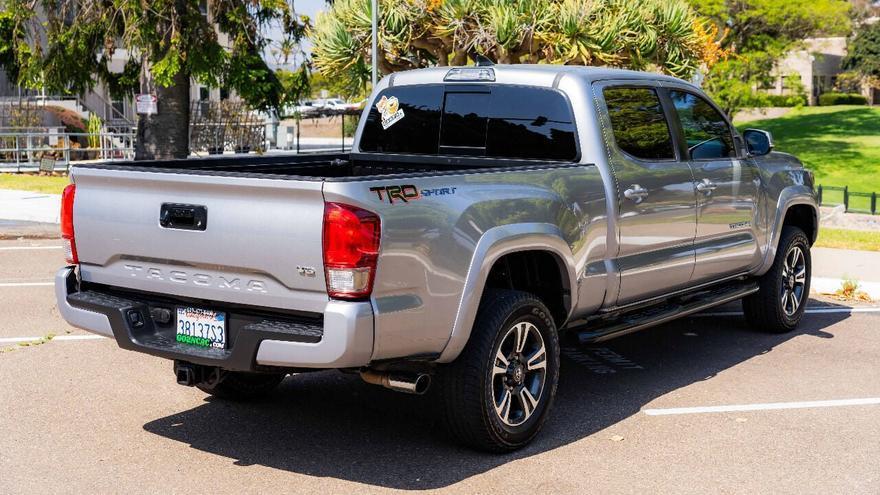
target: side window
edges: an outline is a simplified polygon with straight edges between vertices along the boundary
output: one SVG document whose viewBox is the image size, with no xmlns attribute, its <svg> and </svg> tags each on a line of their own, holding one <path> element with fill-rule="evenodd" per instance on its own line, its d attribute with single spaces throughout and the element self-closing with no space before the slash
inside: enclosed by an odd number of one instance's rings
<svg viewBox="0 0 880 495">
<path fill-rule="evenodd" d="M 487 156 L 505 158 L 572 161 L 578 156 L 577 150 L 574 120 L 570 106 L 562 94 L 548 89 L 499 85 L 492 89 L 492 111 L 487 134 Z"/>
<path fill-rule="evenodd" d="M 731 130 L 722 115 L 704 99 L 691 93 L 672 90 L 670 95 L 675 107 L 692 160 L 726 158 L 735 156 L 735 150 Z"/>
<path fill-rule="evenodd" d="M 369 112 L 360 141 L 360 150 L 368 152 L 418 154 L 436 154 L 438 149 L 438 141 L 443 90 L 442 86 L 405 86 L 388 88 L 381 93 L 380 98 L 384 96 L 390 99 L 395 96 L 399 103 L 399 109 L 403 111 L 401 118 L 385 128 L 382 123 L 382 115 L 374 104 Z"/>
<path fill-rule="evenodd" d="M 618 147 L 631 156 L 646 160 L 660 160 L 675 159 L 674 149 L 668 125 L 658 95 L 653 88 L 607 87 L 603 92 L 611 122 L 613 134 Z"/>
</svg>

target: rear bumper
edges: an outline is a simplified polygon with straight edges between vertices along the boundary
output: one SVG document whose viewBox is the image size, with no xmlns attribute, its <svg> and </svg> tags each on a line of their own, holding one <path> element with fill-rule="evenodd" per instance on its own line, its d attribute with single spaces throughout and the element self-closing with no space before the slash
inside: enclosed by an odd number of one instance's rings
<svg viewBox="0 0 880 495">
<path fill-rule="evenodd" d="M 294 368 L 344 368 L 369 365 L 373 347 L 373 313 L 369 302 L 328 301 L 322 316 L 314 317 L 275 313 L 218 303 L 185 301 L 154 294 L 119 292 L 98 286 L 81 287 L 73 267 L 66 267 L 57 272 L 55 285 L 57 304 L 62 317 L 73 326 L 115 339 L 120 347 L 161 357 L 232 370 L 255 371 L 271 367 Z M 156 314 L 157 310 L 196 305 L 227 312 L 229 342 L 227 349 L 202 348 L 175 342 L 175 322 L 163 322 Z"/>
</svg>

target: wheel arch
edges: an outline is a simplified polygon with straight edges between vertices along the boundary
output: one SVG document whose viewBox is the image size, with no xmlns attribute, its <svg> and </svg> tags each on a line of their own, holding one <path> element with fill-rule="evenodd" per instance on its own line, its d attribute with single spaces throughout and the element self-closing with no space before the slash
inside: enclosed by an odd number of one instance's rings
<svg viewBox="0 0 880 495">
<path fill-rule="evenodd" d="M 490 279 L 498 263 L 515 256 L 551 259 L 555 264 L 560 284 L 560 300 L 549 303 L 557 309 L 550 308 L 558 325 L 563 324 L 571 314 L 572 308 L 576 307 L 577 285 L 576 272 L 572 252 L 557 226 L 544 223 L 526 223 L 494 227 L 485 232 L 478 242 L 470 263 L 467 275 L 450 337 L 438 361 L 444 363 L 453 361 L 463 349 L 469 339 L 478 308 L 486 289 L 491 286 Z M 513 289 L 527 290 L 522 285 Z"/>
<path fill-rule="evenodd" d="M 805 231 L 811 245 L 815 242 L 818 235 L 819 225 L 819 215 L 816 194 L 813 188 L 803 185 L 785 187 L 779 196 L 773 223 L 770 227 L 767 249 L 761 266 L 755 275 L 763 275 L 771 268 L 776 254 L 783 227 L 787 225 L 797 226 Z"/>
</svg>

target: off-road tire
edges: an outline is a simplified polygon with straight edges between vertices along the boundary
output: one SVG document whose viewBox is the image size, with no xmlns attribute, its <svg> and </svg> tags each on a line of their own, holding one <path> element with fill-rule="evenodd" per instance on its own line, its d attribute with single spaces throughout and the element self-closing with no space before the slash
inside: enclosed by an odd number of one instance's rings
<svg viewBox="0 0 880 495">
<path fill-rule="evenodd" d="M 459 442 L 475 449 L 499 453 L 513 451 L 526 445 L 534 438 L 547 418 L 555 396 L 559 374 L 559 340 L 556 326 L 547 307 L 537 298 L 529 293 L 510 290 L 492 290 L 484 294 L 468 343 L 455 361 L 438 370 L 437 378 L 438 392 L 444 425 L 449 433 Z M 494 372 L 495 366 L 500 362 L 496 356 L 508 344 L 514 328 L 527 328 L 521 323 L 528 323 L 528 330 L 533 346 L 529 352 L 536 358 L 539 352 L 537 345 L 543 345 L 545 365 L 542 385 L 537 404 L 533 406 L 530 413 L 520 410 L 523 423 L 513 426 L 505 424 L 500 412 L 496 412 L 496 395 L 504 396 L 508 382 L 503 381 L 508 375 Z M 531 363 L 524 360 L 522 351 L 519 357 L 509 360 L 514 366 L 519 363 L 527 384 L 535 375 Z M 510 401 L 522 399 L 512 387 Z M 518 343 L 518 335 L 514 333 L 513 338 Z M 527 386 L 520 382 L 520 390 Z M 541 339 L 533 334 L 537 330 Z M 507 411 L 511 412 L 513 406 L 509 405 Z M 495 386 L 500 383 L 501 391 Z"/>
<path fill-rule="evenodd" d="M 286 374 L 237 372 L 227 371 L 219 383 L 212 385 L 202 383 L 195 386 L 200 390 L 218 398 L 237 401 L 246 401 L 260 399 L 271 393 L 281 382 L 285 378 Z"/>
<path fill-rule="evenodd" d="M 750 326 L 757 330 L 770 333 L 785 333 L 795 329 L 802 317 L 809 297 L 811 268 L 810 243 L 805 233 L 799 228 L 791 226 L 784 226 L 781 235 L 773 265 L 759 280 L 759 291 L 743 299 L 742 303 L 745 316 Z M 792 314 L 788 314 L 782 300 L 782 295 L 786 281 L 785 272 L 786 256 L 798 247 L 803 253 L 806 274 L 802 289 L 802 294 L 799 306 Z"/>
</svg>

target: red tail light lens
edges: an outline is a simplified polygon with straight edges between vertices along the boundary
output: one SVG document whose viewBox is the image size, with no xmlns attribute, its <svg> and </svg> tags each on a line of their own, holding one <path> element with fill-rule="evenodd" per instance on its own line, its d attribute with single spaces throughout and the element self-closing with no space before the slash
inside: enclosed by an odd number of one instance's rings
<svg viewBox="0 0 880 495">
<path fill-rule="evenodd" d="M 329 202 L 325 204 L 323 230 L 323 254 L 326 280 L 329 294 L 333 298 L 354 299 L 367 297 L 371 295 L 380 243 L 380 219 L 375 213 L 350 205 Z"/>
<path fill-rule="evenodd" d="M 65 187 L 62 194 L 60 219 L 61 223 L 61 232 L 65 250 L 65 258 L 67 263 L 72 264 L 78 264 L 78 257 L 76 248 L 73 221 L 73 211 L 76 187 L 75 184 L 70 184 Z"/>
</svg>

